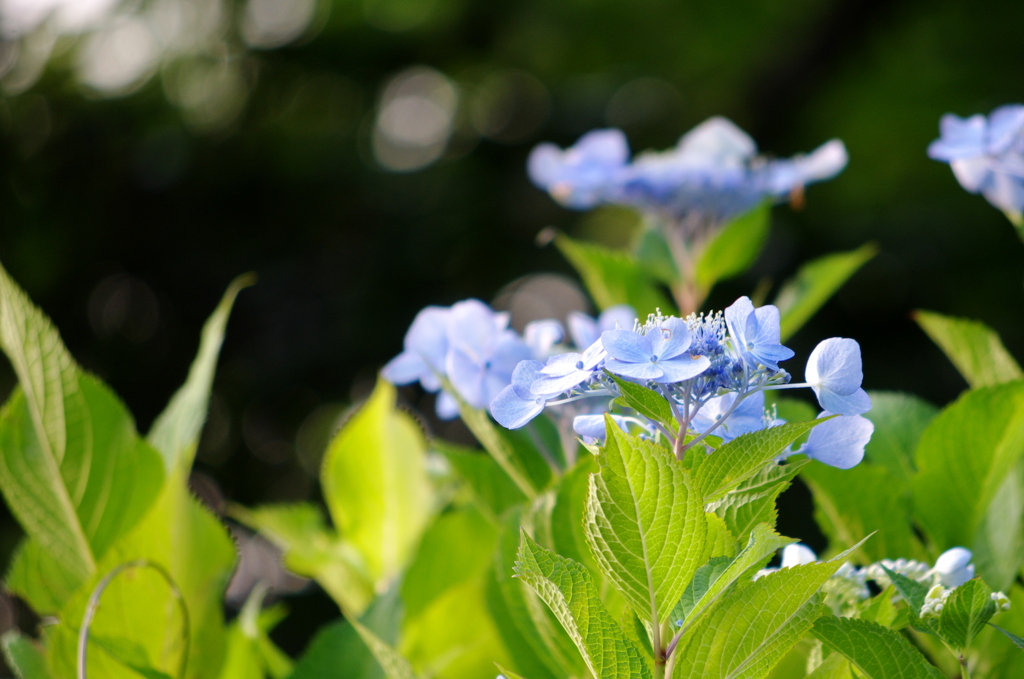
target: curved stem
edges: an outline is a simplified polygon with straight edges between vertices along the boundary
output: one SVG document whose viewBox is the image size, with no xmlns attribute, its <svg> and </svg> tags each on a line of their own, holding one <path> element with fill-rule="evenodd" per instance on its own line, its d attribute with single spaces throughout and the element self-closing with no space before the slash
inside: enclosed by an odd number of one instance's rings
<svg viewBox="0 0 1024 679">
<path fill-rule="evenodd" d="M 91 594 L 84 614 L 78 638 L 77 661 L 77 679 L 86 679 L 87 647 L 90 627 L 99 605 L 101 598 L 109 584 L 118 576 L 128 570 L 135 568 L 150 568 L 159 574 L 167 583 L 182 612 L 182 624 L 184 640 L 182 658 L 177 675 L 177 679 L 184 679 L 190 650 L 190 623 L 188 609 L 182 593 L 168 571 L 160 564 L 143 558 L 123 563 L 111 570 L 98 584 Z"/>
</svg>

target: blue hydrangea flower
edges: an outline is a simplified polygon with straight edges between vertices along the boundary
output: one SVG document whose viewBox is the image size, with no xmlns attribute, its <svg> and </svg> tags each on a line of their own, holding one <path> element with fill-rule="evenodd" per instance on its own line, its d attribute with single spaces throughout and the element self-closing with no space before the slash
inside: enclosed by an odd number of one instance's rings
<svg viewBox="0 0 1024 679">
<path fill-rule="evenodd" d="M 981 193 L 991 204 L 1007 213 L 1012 220 L 1019 221 L 1024 210 L 1024 105 L 1009 105 L 995 109 L 988 117 L 978 114 L 965 119 L 952 114 L 944 115 L 940 122 L 940 138 L 929 145 L 928 154 L 933 159 L 948 162 L 962 187 L 972 193 Z"/>
<path fill-rule="evenodd" d="M 860 463 L 864 455 L 864 450 L 874 431 L 874 424 L 866 418 L 857 415 L 836 417 L 819 424 L 811 430 L 807 443 L 799 452 L 823 463 L 841 469 L 849 469 Z M 819 418 L 833 414 L 826 411 L 820 414 Z"/>
<path fill-rule="evenodd" d="M 828 412 L 844 415 L 859 415 L 871 409 L 871 400 L 861 387 L 863 376 L 859 344 L 854 340 L 846 338 L 832 338 L 819 343 L 809 357 L 805 373 L 805 381 L 814 391 L 822 408 Z"/>
<path fill-rule="evenodd" d="M 713 433 L 725 441 L 729 441 L 743 434 L 761 430 L 765 427 L 764 392 L 758 392 L 746 397 L 733 411 L 732 409 L 738 397 L 738 392 L 731 392 L 708 400 L 691 420 L 692 429 L 702 434 L 717 426 Z"/>
<path fill-rule="evenodd" d="M 583 354 L 572 352 L 550 358 L 545 366 L 539 371 L 537 380 L 533 384 L 531 390 L 534 395 L 551 397 L 570 390 L 591 379 L 598 366 L 606 357 L 606 353 L 600 341 L 593 343 Z"/>
<path fill-rule="evenodd" d="M 568 317 L 569 333 L 574 345 L 580 350 L 591 346 L 598 341 L 603 332 L 620 328 L 631 328 L 637 316 L 635 311 L 631 306 L 623 304 L 611 307 L 602 312 L 596 320 L 589 316 L 580 312 L 571 312 Z"/>
<path fill-rule="evenodd" d="M 615 185 L 615 178 L 628 161 L 629 149 L 624 133 L 616 129 L 590 131 L 578 140 L 575 145 L 563 151 L 553 144 L 547 143 L 536 146 L 528 158 L 528 175 L 535 185 L 545 190 L 557 201 L 567 207 L 578 209 L 588 209 L 608 200 L 610 187 Z"/>
<path fill-rule="evenodd" d="M 520 361 L 531 359 L 532 353 L 528 345 L 513 331 L 508 329 L 508 315 L 495 312 L 482 302 L 470 299 L 452 306 L 448 322 L 448 339 L 450 347 L 446 363 L 448 377 L 454 387 L 467 403 L 476 408 L 486 408 L 500 391 L 510 384 L 513 371 Z"/>
<path fill-rule="evenodd" d="M 542 412 L 548 399 L 532 394 L 531 387 L 540 376 L 540 371 L 544 366 L 540 361 L 527 360 L 519 363 L 513 372 L 510 385 L 502 389 L 490 404 L 490 412 L 497 422 L 508 429 L 516 429 L 522 427 Z"/>
<path fill-rule="evenodd" d="M 735 343 L 737 348 L 750 363 L 750 367 L 756 368 L 759 364 L 778 371 L 778 362 L 792 358 L 795 352 L 781 344 L 780 315 L 778 309 L 771 304 L 755 309 L 750 299 L 744 296 L 740 298 L 732 305 L 725 309 L 724 315 L 729 332 Z"/>
<path fill-rule="evenodd" d="M 563 326 L 559 321 L 550 319 L 529 322 L 524 328 L 523 339 L 530 348 L 535 359 L 540 360 L 545 359 L 551 355 L 552 349 L 564 339 L 565 333 Z"/>
<path fill-rule="evenodd" d="M 705 356 L 692 356 L 689 352 L 691 337 L 686 322 L 681 319 L 670 317 L 641 334 L 630 330 L 615 330 L 602 333 L 601 342 L 608 355 L 605 365 L 609 371 L 624 377 L 663 383 L 679 382 L 697 376 L 710 366 L 710 360 Z"/>
<path fill-rule="evenodd" d="M 396 385 L 412 384 L 419 381 L 428 392 L 437 392 L 441 387 L 440 375 L 445 374 L 445 363 L 448 350 L 448 334 L 447 325 L 450 309 L 430 305 L 418 313 L 406 334 L 403 343 L 404 351 L 386 364 L 382 371 L 384 378 Z"/>
<path fill-rule="evenodd" d="M 606 422 L 603 414 L 597 415 L 583 415 L 575 417 L 573 421 L 573 429 L 583 440 L 586 444 L 590 445 L 603 442 L 606 438 L 607 434 Z M 635 424 L 632 419 L 612 414 L 611 418 L 621 430 L 628 432 L 630 424 Z M 642 435 L 648 435 L 651 433 L 645 429 Z"/>
</svg>

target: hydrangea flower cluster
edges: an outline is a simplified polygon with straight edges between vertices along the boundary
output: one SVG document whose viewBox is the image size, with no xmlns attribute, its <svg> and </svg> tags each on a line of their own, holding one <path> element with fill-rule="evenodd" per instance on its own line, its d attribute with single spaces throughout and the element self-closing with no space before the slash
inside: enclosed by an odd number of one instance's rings
<svg viewBox="0 0 1024 679">
<path fill-rule="evenodd" d="M 646 152 L 629 161 L 630 151 L 624 134 L 618 129 L 595 130 L 581 137 L 573 147 L 563 150 L 550 143 L 538 145 L 529 156 L 528 169 L 532 181 L 566 207 L 587 210 L 601 204 L 625 205 L 678 220 L 696 215 L 705 220 L 720 222 L 747 211 L 767 199 L 780 199 L 800 192 L 805 185 L 833 177 L 845 167 L 848 157 L 842 141 L 831 140 L 808 155 L 799 155 L 789 159 L 771 159 L 758 155 L 754 140 L 730 121 L 721 117 L 712 117 L 681 137 L 676 147 L 662 152 Z"/>
<path fill-rule="evenodd" d="M 931 158 L 949 163 L 957 179 L 963 188 L 972 193 L 981 193 L 991 204 L 1000 209 L 1016 224 L 1021 225 L 1024 208 L 1024 105 L 1006 105 L 993 110 L 989 116 L 977 114 L 965 119 L 949 113 L 940 120 L 940 138 L 932 142 L 928 148 L 928 154 Z"/>
<path fill-rule="evenodd" d="M 779 363 L 795 355 L 780 343 L 780 317 L 774 305 L 757 308 L 744 296 L 721 313 L 680 318 L 653 314 L 645 322 L 602 332 L 600 338 L 582 350 L 551 356 L 546 362 L 525 359 L 514 368 L 511 384 L 502 390 L 489 406 L 497 422 L 512 429 L 524 426 L 546 408 L 589 400 L 594 404 L 574 419 L 574 430 L 586 440 L 604 438 L 604 415 L 610 401 L 622 395 L 613 375 L 660 393 L 669 402 L 675 422 L 658 422 L 638 414 L 619 414 L 612 417 L 622 428 L 646 435 L 664 434 L 676 447 L 677 456 L 686 447 L 712 434 L 727 442 L 740 435 L 782 423 L 764 405 L 764 391 L 802 387 L 813 389 L 823 409 L 821 416 L 841 415 L 814 427 L 806 444 L 788 454 L 802 453 L 833 466 L 846 469 L 859 463 L 874 426 L 860 415 L 870 409 L 871 401 L 861 387 L 862 373 L 859 345 L 852 339 L 832 338 L 819 344 L 809 358 L 803 383 L 794 383 Z M 687 432 L 696 437 L 684 444 Z"/>
</svg>

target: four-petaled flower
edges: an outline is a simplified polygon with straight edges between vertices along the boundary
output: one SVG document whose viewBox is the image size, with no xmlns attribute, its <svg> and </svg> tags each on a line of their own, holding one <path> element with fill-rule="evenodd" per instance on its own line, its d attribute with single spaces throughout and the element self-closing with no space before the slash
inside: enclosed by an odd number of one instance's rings
<svg viewBox="0 0 1024 679">
<path fill-rule="evenodd" d="M 726 308 L 724 314 L 728 329 L 738 348 L 745 356 L 752 359 L 753 366 L 762 365 L 778 371 L 778 362 L 794 357 L 794 352 L 781 344 L 780 314 L 778 308 L 772 305 L 768 305 L 755 309 L 750 299 L 744 296 L 740 298 L 732 305 Z"/>
<path fill-rule="evenodd" d="M 662 383 L 679 382 L 697 376 L 710 366 L 710 360 L 704 356 L 693 356 L 688 353 L 691 342 L 691 336 L 686 324 L 682 319 L 670 317 L 641 335 L 630 330 L 616 330 L 603 332 L 601 341 L 607 354 L 606 367 L 610 372 L 625 377 Z"/>
<path fill-rule="evenodd" d="M 855 340 L 846 338 L 832 338 L 819 343 L 809 357 L 805 373 L 806 382 L 814 391 L 822 408 L 829 412 L 844 415 L 859 415 L 871 409 L 871 400 L 861 387 L 863 377 L 861 357 L 859 345 Z"/>
</svg>

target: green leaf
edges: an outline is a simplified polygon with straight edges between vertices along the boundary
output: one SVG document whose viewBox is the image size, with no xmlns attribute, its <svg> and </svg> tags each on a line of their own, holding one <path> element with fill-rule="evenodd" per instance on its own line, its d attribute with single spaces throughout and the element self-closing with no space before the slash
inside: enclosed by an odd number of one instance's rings
<svg viewBox="0 0 1024 679">
<path fill-rule="evenodd" d="M 200 434 L 207 415 L 210 394 L 217 362 L 227 323 L 235 299 L 240 291 L 255 282 L 255 275 L 250 273 L 238 277 L 230 284 L 221 301 L 202 329 L 199 349 L 184 384 L 174 395 L 164 410 L 155 420 L 146 439 L 163 455 L 166 470 L 170 471 L 177 464 L 187 469 L 191 468 Z"/>
<path fill-rule="evenodd" d="M 0 638 L 6 663 L 15 672 L 18 679 L 52 679 L 43 650 L 38 644 L 15 629 L 12 629 L 3 634 Z"/>
<path fill-rule="evenodd" d="M 979 579 L 975 578 L 954 589 L 945 603 L 938 622 L 938 630 L 943 639 L 953 647 L 961 650 L 969 648 L 974 639 L 997 611 L 996 603 L 991 599 L 992 591 Z"/>
<path fill-rule="evenodd" d="M 972 388 L 997 385 L 1024 377 L 1024 373 L 1004 346 L 996 333 L 981 322 L 968 319 L 950 317 L 927 311 L 916 311 L 913 317 L 925 332 L 942 350 Z"/>
<path fill-rule="evenodd" d="M 705 554 L 708 559 L 719 556 L 724 556 L 731 559 L 736 555 L 737 541 L 724 520 L 716 514 L 707 511 L 705 515 L 708 525 Z M 741 541 L 745 542 L 748 536 L 744 535 Z"/>
<path fill-rule="evenodd" d="M 267 675 L 273 679 L 284 679 L 292 673 L 292 661 L 269 639 L 269 633 L 286 614 L 281 604 L 261 612 L 261 607 L 269 589 L 262 581 L 253 589 L 239 613 L 228 629 L 226 655 L 219 679 L 264 679 Z"/>
<path fill-rule="evenodd" d="M 307 504 L 271 505 L 249 509 L 232 505 L 230 512 L 233 518 L 257 531 L 282 550 L 285 565 L 296 574 L 314 578 L 344 611 L 352 615 L 361 615 L 374 597 L 374 582 L 367 570 L 362 554 L 358 549 L 327 526 L 319 507 Z"/>
<path fill-rule="evenodd" d="M 409 662 L 390 645 L 385 642 L 366 626 L 356 620 L 352 620 L 351 624 L 376 659 L 388 679 L 419 679 Z"/>
<path fill-rule="evenodd" d="M 860 542 L 868 534 L 877 533 L 860 547 L 858 556 L 864 563 L 871 563 L 898 554 L 908 558 L 925 556 L 912 530 L 909 489 L 905 481 L 894 478 L 888 468 L 863 462 L 852 469 L 841 470 L 822 464 L 810 464 L 802 469 L 801 476 L 813 493 L 815 508 L 815 519 L 829 540 L 830 549 L 837 551 L 845 550 Z"/>
<path fill-rule="evenodd" d="M 915 457 L 919 473 L 911 480 L 915 516 L 937 551 L 964 545 L 974 552 L 974 562 L 982 578 L 996 590 L 1006 590 L 1024 563 L 1024 507 L 1019 499 L 1024 496 L 1024 384 L 1020 382 L 969 391 L 937 416 L 928 427 L 921 438 Z"/>
<path fill-rule="evenodd" d="M 433 501 L 431 488 L 426 469 L 426 444 L 420 429 L 409 415 L 395 409 L 396 389 L 384 380 L 378 380 L 375 390 L 363 407 L 348 421 L 328 446 L 321 469 L 321 483 L 325 500 L 337 531 L 358 550 L 373 583 L 384 582 L 398 575 L 410 558 L 430 517 Z"/>
<path fill-rule="evenodd" d="M 589 574 L 582 565 L 543 549 L 524 532 L 515 571 L 548 605 L 575 643 L 595 679 L 651 679 L 651 670 L 638 649 L 628 640 L 620 627 L 604 607 L 599 594 Z"/>
<path fill-rule="evenodd" d="M 868 679 L 944 679 L 938 669 L 929 664 L 921 653 L 913 648 L 905 637 L 896 632 L 875 623 L 857 619 L 825 616 L 816 620 L 811 633 L 832 650 L 845 656 Z"/>
<path fill-rule="evenodd" d="M 1024 650 L 1024 639 L 993 623 L 987 623 L 992 627 L 999 631 L 1011 641 L 1018 649 Z"/>
<path fill-rule="evenodd" d="M 705 247 L 699 257 L 696 268 L 697 285 L 707 291 L 718 282 L 743 273 L 755 262 L 767 239 L 770 225 L 770 203 L 767 202 L 735 218 L 724 226 Z"/>
<path fill-rule="evenodd" d="M 556 490 L 551 515 L 551 532 L 554 552 L 581 563 L 599 580 L 603 578 L 587 542 L 584 526 L 590 475 L 600 470 L 596 456 L 588 454 L 579 460 L 575 466 L 562 477 Z"/>
<path fill-rule="evenodd" d="M 935 406 L 912 395 L 893 392 L 874 392 L 869 392 L 872 402 L 872 409 L 863 415 L 874 423 L 874 431 L 865 450 L 865 458 L 873 463 L 885 466 L 895 478 L 907 485 L 915 472 L 914 454 L 921 436 L 938 411 Z"/>
<path fill-rule="evenodd" d="M 695 483 L 701 490 L 705 502 L 711 502 L 720 498 L 760 472 L 795 441 L 826 419 L 791 423 L 742 435 L 722 446 L 702 461 L 695 474 Z"/>
<path fill-rule="evenodd" d="M 724 556 L 711 557 L 709 562 L 698 568 L 680 600 L 672 612 L 670 621 L 676 626 L 680 626 L 710 589 L 728 569 L 732 559 Z"/>
<path fill-rule="evenodd" d="M 163 483 L 163 470 L 158 453 L 138 437 L 132 419 L 116 396 L 93 378 L 80 373 L 75 380 L 80 422 L 68 430 L 67 436 L 80 438 L 68 444 L 63 462 L 56 468 L 48 460 L 33 425 L 28 400 L 19 388 L 0 412 L 0 485 L 11 509 L 29 535 L 11 569 L 11 587 L 43 612 L 52 613 L 95 571 L 95 564 L 118 538 L 128 533 L 155 500 Z M 52 585 L 38 577 L 45 572 L 54 578 Z"/>
<path fill-rule="evenodd" d="M 741 545 L 746 543 L 754 527 L 760 523 L 775 525 L 777 518 L 776 499 L 787 488 L 795 477 L 811 460 L 791 460 L 783 465 L 770 463 L 748 479 L 744 481 L 734 490 L 705 507 L 723 519 L 729 531 Z"/>
<path fill-rule="evenodd" d="M 641 267 L 655 279 L 663 283 L 671 286 L 679 281 L 679 273 L 670 248 L 666 240 L 662 229 L 652 225 L 641 230 L 635 246 L 637 260 Z"/>
<path fill-rule="evenodd" d="M 669 450 L 623 432 L 606 416 L 609 435 L 598 457 L 600 473 L 591 476 L 585 522 L 586 535 L 600 568 L 644 620 L 664 621 L 679 599 L 700 563 L 705 548 L 707 525 L 701 499 L 682 466 Z"/>
<path fill-rule="evenodd" d="M 513 659 L 513 667 L 536 679 L 581 676 L 587 671 L 573 642 L 549 609 L 531 588 L 521 579 L 512 577 L 515 561 L 519 550 L 521 517 L 519 510 L 512 510 L 506 517 L 492 571 L 493 580 L 487 592 L 489 610 Z"/>
<path fill-rule="evenodd" d="M 845 657 L 838 653 L 834 653 L 824 660 L 814 671 L 807 675 L 806 679 L 853 679 L 850 669 L 849 661 Z"/>
<path fill-rule="evenodd" d="M 862 265 L 872 258 L 877 252 L 877 245 L 867 244 L 855 250 L 841 253 L 835 253 L 813 260 L 802 267 L 794 278 L 783 284 L 773 303 L 779 309 L 781 316 L 781 341 L 785 341 L 804 325 Z"/>
<path fill-rule="evenodd" d="M 673 610 L 672 621 L 677 623 L 679 619 L 683 620 L 684 631 L 691 628 L 700 621 L 705 614 L 712 609 L 733 583 L 752 577 L 756 571 L 764 566 L 775 554 L 777 550 L 797 540 L 779 536 L 769 525 L 759 524 L 752 532 L 745 548 L 716 579 L 709 578 L 707 588 L 692 606 L 688 602 Z"/>
<path fill-rule="evenodd" d="M 657 422 L 671 426 L 675 421 L 671 408 L 667 400 L 661 395 L 650 389 L 622 379 L 615 375 L 606 371 L 607 375 L 612 378 L 619 388 L 622 394 L 621 399 L 628 407 L 632 408 L 644 416 Z"/>
<path fill-rule="evenodd" d="M 526 497 L 489 455 L 444 442 L 434 441 L 432 446 L 443 454 L 457 474 L 467 485 L 480 506 L 490 513 L 491 517 L 496 521 L 511 507 L 521 504 L 526 501 Z"/>
<path fill-rule="evenodd" d="M 811 627 L 814 621 L 827 610 L 820 602 L 819 589 L 843 563 L 839 560 L 784 569 L 764 576 L 722 598 L 707 614 L 686 626 L 675 652 L 680 654 L 673 677 L 699 676 L 703 679 L 733 679 L 763 677 L 802 637 Z M 719 578 L 719 583 L 727 576 L 724 572 Z"/>
<path fill-rule="evenodd" d="M 551 469 L 523 430 L 511 431 L 496 425 L 485 410 L 473 408 L 460 400 L 460 416 L 463 422 L 470 430 L 474 436 L 519 489 L 527 498 L 533 499 L 539 491 L 547 486 L 552 477 Z"/>
<path fill-rule="evenodd" d="M 620 304 L 630 304 L 642 318 L 660 308 L 664 314 L 674 313 L 674 307 L 665 295 L 660 291 L 652 278 L 638 262 L 625 251 L 615 250 L 595 244 L 574 240 L 560 233 L 553 242 L 578 272 L 593 299 L 599 308 L 604 309 Z"/>
</svg>

